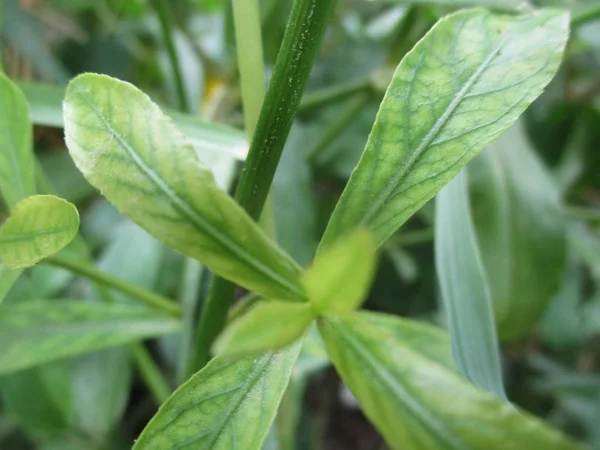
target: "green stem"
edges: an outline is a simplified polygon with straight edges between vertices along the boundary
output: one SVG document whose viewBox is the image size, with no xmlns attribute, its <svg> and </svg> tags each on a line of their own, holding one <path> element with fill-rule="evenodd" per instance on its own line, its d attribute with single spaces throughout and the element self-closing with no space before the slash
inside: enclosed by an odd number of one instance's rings
<svg viewBox="0 0 600 450">
<path fill-rule="evenodd" d="M 152 396 L 158 405 L 160 405 L 166 401 L 171 394 L 171 390 L 149 352 L 147 348 L 141 343 L 137 343 L 129 347 L 133 358 L 136 363 L 141 376 L 145 383 L 147 385 Z"/>
<path fill-rule="evenodd" d="M 248 156 L 237 187 L 235 198 L 254 220 L 259 219 L 272 182 L 282 152 L 323 36 L 333 12 L 336 0 L 295 0 L 293 6 L 279 53 L 274 68 L 272 77 L 252 140 Z M 203 367 L 210 358 L 210 349 L 214 340 L 226 323 L 227 313 L 235 295 L 235 286 L 222 278 L 216 277 L 212 283 L 199 324 L 194 355 L 190 363 L 189 374 Z"/>
<path fill-rule="evenodd" d="M 90 279 L 108 287 L 122 292 L 152 307 L 163 310 L 171 315 L 179 317 L 181 314 L 181 309 L 178 304 L 162 296 L 138 286 L 133 285 L 119 278 L 105 272 L 101 271 L 90 265 L 81 261 L 75 261 L 58 255 L 54 255 L 43 262 L 66 269 L 72 272 Z"/>
<path fill-rule="evenodd" d="M 354 94 L 372 90 L 372 82 L 371 77 L 367 78 L 341 84 L 336 85 L 307 93 L 302 99 L 299 108 L 300 111 L 306 111 L 339 101 Z"/>
<path fill-rule="evenodd" d="M 369 101 L 371 97 L 368 93 L 359 93 L 350 101 L 348 103 L 343 114 L 327 128 L 325 132 L 317 143 L 308 154 L 309 160 L 313 161 L 345 130 L 347 126 L 363 109 Z"/>
<path fill-rule="evenodd" d="M 169 58 L 177 93 L 179 104 L 179 109 L 185 112 L 189 112 L 189 107 L 182 76 L 178 56 L 175 47 L 173 39 L 172 21 L 167 0 L 153 0 L 153 4 L 158 16 L 164 40 L 165 45 Z"/>
<path fill-rule="evenodd" d="M 574 28 L 595 20 L 600 19 L 600 5 L 595 5 L 587 8 L 573 15 L 571 21 L 571 27 Z"/>
<path fill-rule="evenodd" d="M 265 81 L 261 30 L 260 11 L 258 0 L 233 0 L 233 17 L 235 27 L 237 58 L 240 76 L 245 125 L 249 139 L 252 139 L 265 95 Z"/>
</svg>

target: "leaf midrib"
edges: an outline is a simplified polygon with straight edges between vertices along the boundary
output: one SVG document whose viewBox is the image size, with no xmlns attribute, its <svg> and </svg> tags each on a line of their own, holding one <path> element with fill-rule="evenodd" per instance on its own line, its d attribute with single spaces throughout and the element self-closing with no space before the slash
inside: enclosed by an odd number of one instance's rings
<svg viewBox="0 0 600 450">
<path fill-rule="evenodd" d="M 358 336 L 352 333 L 341 323 L 337 323 L 333 320 L 328 320 L 329 325 L 336 329 L 339 335 L 348 345 L 357 354 L 371 367 L 373 373 L 381 380 L 382 384 L 386 386 L 399 397 L 401 398 L 404 405 L 432 436 L 439 436 L 447 447 L 443 448 L 458 450 L 470 450 L 464 444 L 456 440 L 447 429 L 443 422 L 433 419 L 431 412 L 421 407 L 416 399 L 395 380 L 394 375 L 387 371 L 385 363 L 377 360 L 376 356 L 372 354 Z"/>
<path fill-rule="evenodd" d="M 40 230 L 24 233 L 20 233 L 0 234 L 0 243 L 11 243 L 25 241 L 34 239 L 38 237 L 45 237 L 58 235 L 68 231 L 69 227 L 57 227 Z"/>
<path fill-rule="evenodd" d="M 136 151 L 110 123 L 95 106 L 79 93 L 79 96 L 97 116 L 109 133 L 113 135 L 132 160 L 147 178 L 158 187 L 159 190 L 169 199 L 179 212 L 185 216 L 191 223 L 203 233 L 213 237 L 218 243 L 259 272 L 294 295 L 295 298 L 304 299 L 305 296 L 300 288 L 274 272 L 267 266 L 258 261 L 245 251 L 236 243 L 228 239 L 226 235 L 222 235 L 219 231 L 195 212 L 193 208 L 189 205 L 175 193 L 163 179 L 150 168 Z"/>
<path fill-rule="evenodd" d="M 488 57 L 483 61 L 454 98 L 450 104 L 421 141 L 419 145 L 410 155 L 406 163 L 402 166 L 400 170 L 384 188 L 381 193 L 375 200 L 370 208 L 366 211 L 358 225 L 366 225 L 383 208 L 400 181 L 415 165 L 422 154 L 430 145 L 450 118 L 453 113 L 463 100 L 475 83 L 495 58 L 498 52 L 505 44 L 506 38 L 502 38 L 499 42 L 492 50 Z"/>
</svg>

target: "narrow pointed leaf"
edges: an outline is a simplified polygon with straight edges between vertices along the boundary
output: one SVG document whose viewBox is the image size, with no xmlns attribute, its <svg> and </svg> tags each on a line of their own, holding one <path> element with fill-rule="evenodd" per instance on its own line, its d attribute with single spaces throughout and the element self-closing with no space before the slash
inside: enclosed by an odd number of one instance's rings
<svg viewBox="0 0 600 450">
<path fill-rule="evenodd" d="M 301 347 L 300 342 L 281 351 L 269 352 L 258 357 L 254 356 L 233 361 L 217 357 L 178 389 L 160 409 L 144 430 L 134 445 L 133 450 L 228 450 L 238 448 L 246 450 L 259 450 L 270 428 L 289 380 Z"/>
<path fill-rule="evenodd" d="M 435 256 L 437 273 L 451 337 L 453 356 L 461 373 L 469 380 L 482 388 L 493 392 L 501 398 L 506 399 L 502 378 L 498 341 L 496 333 L 491 296 L 477 241 L 472 219 L 467 188 L 467 174 L 463 171 L 438 194 L 436 202 L 435 237 Z"/>
<path fill-rule="evenodd" d="M 498 15 L 479 8 L 456 13 L 441 19 L 401 62 L 385 95 L 362 157 L 353 173 L 328 225 L 321 247 L 326 247 L 347 230 L 361 225 L 372 229 L 378 243 L 382 243 L 416 211 L 457 174 L 465 164 L 510 126 L 534 99 L 540 95 L 555 73 L 560 63 L 568 35 L 569 15 L 565 11 L 543 10 L 521 15 Z"/>
<path fill-rule="evenodd" d="M 0 316 L 0 374 L 5 374 L 40 365 L 44 363 L 105 348 L 119 346 L 147 338 L 178 332 L 181 324 L 177 320 L 143 307 L 74 301 L 54 300 L 52 302 L 44 301 L 35 301 L 19 304 L 3 306 Z"/>
<path fill-rule="evenodd" d="M 79 215 L 76 207 L 63 199 L 49 195 L 40 195 L 27 198 L 16 205 L 10 217 L 0 228 L 0 258 L 7 267 L 14 269 L 18 269 L 32 266 L 41 260 L 61 250 L 69 244 L 76 235 L 79 227 Z"/>
<path fill-rule="evenodd" d="M 412 324 L 410 332 L 402 331 L 408 321 L 401 319 L 387 319 L 396 321 L 397 333 L 392 332 L 390 327 L 380 327 L 372 320 L 365 319 L 366 313 L 355 313 L 352 317 L 320 319 L 319 327 L 329 355 L 336 368 L 359 402 L 364 412 L 377 427 L 392 449 L 431 450 L 443 449 L 454 450 L 571 450 L 582 448 L 550 428 L 538 419 L 522 412 L 491 394 L 481 390 L 466 381 L 458 374 L 439 361 L 430 353 L 421 353 L 433 336 L 429 331 L 421 332 L 420 328 L 430 328 L 422 325 Z M 402 335 L 414 335 L 406 342 Z"/>
<path fill-rule="evenodd" d="M 216 273 L 266 297 L 288 299 L 304 299 L 304 294 L 299 280 L 300 268 L 268 238 L 231 197 L 218 187 L 211 172 L 200 163 L 193 149 L 183 135 L 147 96 L 130 84 L 103 75 L 83 74 L 69 84 L 64 104 L 65 130 L 67 145 L 76 164 L 91 184 L 100 190 L 104 196 L 137 223 L 167 245 L 201 262 Z"/>
<path fill-rule="evenodd" d="M 264 352 L 268 350 L 280 349 L 290 344 L 302 336 L 313 321 L 316 315 L 310 304 L 306 303 L 299 304 L 287 302 L 268 301 L 259 303 L 247 313 L 227 327 L 223 334 L 219 337 L 215 344 L 218 354 L 230 356 L 242 356 Z"/>
<path fill-rule="evenodd" d="M 468 169 L 472 208 L 476 234 L 490 288 L 498 332 L 501 339 L 515 339 L 523 336 L 537 323 L 549 302 L 558 289 L 564 271 L 566 256 L 566 226 L 557 187 L 548 172 L 529 146 L 520 121 L 477 158 Z"/>
<path fill-rule="evenodd" d="M 0 193 L 11 210 L 20 201 L 36 193 L 34 156 L 33 158 L 31 124 L 29 120 L 29 110 L 25 96 L 10 79 L 0 72 Z"/>
<path fill-rule="evenodd" d="M 303 281 L 309 298 L 315 310 L 322 314 L 343 314 L 353 311 L 359 307 L 365 299 L 374 276 L 376 259 L 376 246 L 372 235 L 367 229 L 361 229 L 341 238 L 327 251 L 319 255 L 315 262 L 304 274 Z"/>
</svg>

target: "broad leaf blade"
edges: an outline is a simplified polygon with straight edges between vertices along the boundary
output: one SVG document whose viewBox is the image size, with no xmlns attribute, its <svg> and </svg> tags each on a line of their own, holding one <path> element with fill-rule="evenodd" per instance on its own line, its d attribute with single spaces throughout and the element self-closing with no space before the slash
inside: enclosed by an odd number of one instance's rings
<svg viewBox="0 0 600 450">
<path fill-rule="evenodd" d="M 218 357 L 213 360 L 174 393 L 145 428 L 134 446 L 134 450 L 173 450 L 178 449 L 211 450 L 228 450 L 234 448 L 242 448 L 246 450 L 259 450 L 269 430 L 299 354 L 301 342 L 289 348 L 276 352 L 269 352 L 259 357 L 249 357 L 232 362 Z"/>
<path fill-rule="evenodd" d="M 130 84 L 103 75 L 85 74 L 78 77 L 69 84 L 64 105 L 66 141 L 74 160 L 89 182 L 100 190 L 104 196 L 137 223 L 167 245 L 198 260 L 216 273 L 266 297 L 297 300 L 305 298 L 299 280 L 300 268 L 283 252 L 270 241 L 244 211 L 215 182 L 211 172 L 202 166 L 192 148 L 185 140 L 184 136 L 148 97 Z"/>
<path fill-rule="evenodd" d="M 403 332 L 394 333 L 387 329 L 376 326 L 372 320 L 364 320 L 365 313 L 355 313 L 353 317 L 321 320 L 319 326 L 329 354 L 336 368 L 360 403 L 365 413 L 375 424 L 393 449 L 429 450 L 440 449 L 467 450 L 535 450 L 567 450 L 580 449 L 578 445 L 543 424 L 540 420 L 523 413 L 492 395 L 473 386 L 428 354 L 424 354 L 414 345 L 417 341 L 420 347 L 426 347 L 432 333 L 421 333 L 419 325 L 412 325 L 413 338 L 408 342 L 398 338 Z M 407 321 L 400 319 L 388 319 L 396 321 L 396 328 L 401 331 Z"/>
<path fill-rule="evenodd" d="M 10 217 L 0 228 L 0 258 L 9 268 L 16 269 L 25 268 L 34 265 L 41 260 L 61 250 L 69 244 L 77 234 L 79 223 L 79 215 L 76 207 L 63 199 L 49 195 L 40 195 L 27 198 L 16 205 Z"/>
<path fill-rule="evenodd" d="M 435 238 L 435 255 L 437 274 L 441 289 L 444 307 L 448 319 L 454 358 L 460 371 L 466 378 L 482 388 L 495 393 L 501 398 L 506 399 L 503 385 L 499 351 L 490 292 L 478 245 L 472 220 L 467 187 L 467 174 L 463 171 L 438 194 L 436 203 Z"/>
<path fill-rule="evenodd" d="M 484 266 L 491 291 L 498 333 L 501 339 L 515 339 L 523 336 L 535 325 L 558 288 L 565 267 L 566 239 L 565 223 L 557 187 L 548 173 L 527 142 L 522 125 L 520 121 L 477 158 L 468 168 L 474 224 Z"/>
<path fill-rule="evenodd" d="M 0 72 L 0 192 L 6 203 L 11 209 L 20 201 L 36 193 L 35 176 L 35 167 L 32 146 L 32 133 L 29 118 L 29 110 L 25 96 L 12 81 Z"/>
<path fill-rule="evenodd" d="M 217 351 L 220 355 L 235 356 L 242 356 L 264 352 L 285 347 L 301 337 L 312 322 L 316 315 L 310 304 L 306 303 L 299 304 L 287 302 L 268 301 L 259 303 L 247 313 L 229 325 L 215 343 Z"/>
<path fill-rule="evenodd" d="M 198 154 L 205 158 L 208 154 L 213 154 L 218 157 L 229 156 L 229 159 L 245 160 L 248 149 L 248 144 L 244 133 L 233 128 L 218 124 L 203 122 L 194 116 L 167 109 L 164 109 L 165 113 L 172 118 L 174 123 L 186 136 Z M 62 104 L 66 91 L 63 86 L 26 82 L 17 82 L 18 87 L 22 90 L 29 103 L 32 122 L 37 125 L 62 128 L 64 124 L 62 108 Z M 211 167 L 210 161 L 202 161 Z"/>
<path fill-rule="evenodd" d="M 493 14 L 480 8 L 455 13 L 439 21 L 401 62 L 385 95 L 362 157 L 351 177 L 328 225 L 321 248 L 331 245 L 337 236 L 354 227 L 365 226 L 373 230 L 378 243 L 382 243 L 416 211 L 457 174 L 459 170 L 483 148 L 506 130 L 543 90 L 558 69 L 568 35 L 569 14 L 561 11 L 547 10 L 515 16 Z"/>
<path fill-rule="evenodd" d="M 374 275 L 376 262 L 376 246 L 372 234 L 367 230 L 361 229 L 341 238 L 327 251 L 320 254 L 314 263 L 304 274 L 303 281 L 310 301 L 316 311 L 322 314 L 342 314 L 354 311 L 362 304 L 368 292 Z"/>
<path fill-rule="evenodd" d="M 179 322 L 171 317 L 160 314 L 146 308 L 113 304 L 100 304 L 84 302 L 55 300 L 50 303 L 46 301 L 34 301 L 22 304 L 4 306 L 0 315 L 0 374 L 5 374 L 32 367 L 51 361 L 94 351 L 105 348 L 118 346 L 151 337 L 172 333 L 179 331 Z"/>
</svg>

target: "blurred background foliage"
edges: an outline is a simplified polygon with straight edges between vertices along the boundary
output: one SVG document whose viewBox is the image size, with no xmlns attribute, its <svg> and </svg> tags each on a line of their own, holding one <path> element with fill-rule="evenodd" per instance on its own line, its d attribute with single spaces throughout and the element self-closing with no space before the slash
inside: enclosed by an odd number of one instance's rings
<svg viewBox="0 0 600 450">
<path fill-rule="evenodd" d="M 600 448 L 600 169 L 600 21 L 584 15 L 598 0 L 535 0 L 533 5 L 571 8 L 577 19 L 559 75 L 526 113 L 519 138 L 534 150 L 560 197 L 567 223 L 566 267 L 561 275 L 550 280 L 551 300 L 538 327 L 522 338 L 502 344 L 502 355 L 507 393 L 513 402 L 595 448 Z M 364 146 L 387 82 L 399 60 L 449 8 L 356 0 L 341 0 L 327 33 L 275 179 L 272 199 L 277 240 L 302 264 L 310 262 L 330 214 Z M 161 105 L 182 109 L 157 10 L 160 0 L 4 0 L 2 18 L 2 58 L 5 71 L 14 80 L 64 86 L 71 77 L 84 71 L 104 73 L 134 83 Z M 126 449 L 158 408 L 134 369 L 130 351 L 115 349 L 57 362 L 0 378 L 0 449 Z M 97 195 L 77 171 L 66 150 L 61 129 L 37 125 L 34 134 L 35 151 L 49 183 L 59 195 L 77 204 L 82 212 L 82 231 L 98 267 L 136 284 L 179 299 L 186 297 L 185 283 L 197 286 L 192 295 L 201 299 L 209 280 L 180 255 L 162 246 Z M 167 2 L 176 55 L 179 59 L 187 112 L 206 120 L 241 128 L 243 123 L 230 4 L 227 0 L 178 0 Z M 365 418 L 315 343 L 303 353 L 265 449 L 385 449 L 385 444 Z M 366 308 L 442 323 L 433 254 L 433 203 L 428 204 L 383 247 L 377 277 Z M 72 297 L 93 300 L 99 296 L 92 284 L 61 269 L 42 265 L 21 277 L 5 302 Z M 281 42 L 292 0 L 261 0 L 264 54 L 268 77 Z M 147 344 L 175 387 L 180 353 L 179 340 L 170 337 Z M 57 93 L 29 92 L 32 115 L 61 115 Z M 553 261 L 535 261 L 538 274 L 553 266 Z M 478 195 L 473 187 L 472 205 L 477 212 Z"/>
</svg>

